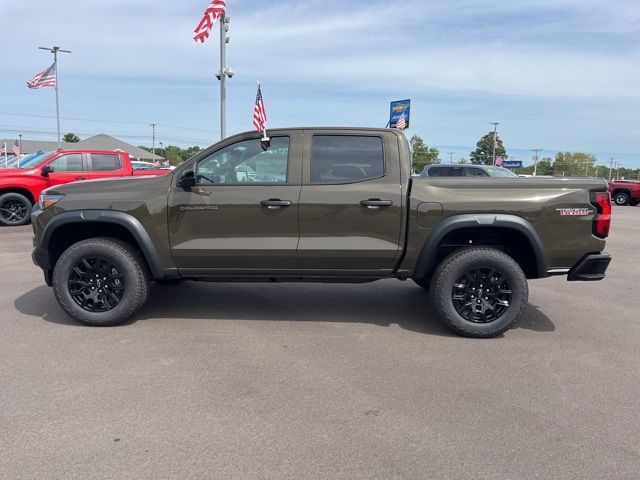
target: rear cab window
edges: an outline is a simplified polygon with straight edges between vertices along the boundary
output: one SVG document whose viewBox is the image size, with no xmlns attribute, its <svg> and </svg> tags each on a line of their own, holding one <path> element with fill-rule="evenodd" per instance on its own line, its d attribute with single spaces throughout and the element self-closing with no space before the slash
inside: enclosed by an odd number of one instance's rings
<svg viewBox="0 0 640 480">
<path fill-rule="evenodd" d="M 310 178 L 311 184 L 333 184 L 354 183 L 379 178 L 385 176 L 384 151 L 383 139 L 378 136 L 340 135 L 319 135 L 312 136 L 311 161 L 311 173 Z"/>
</svg>

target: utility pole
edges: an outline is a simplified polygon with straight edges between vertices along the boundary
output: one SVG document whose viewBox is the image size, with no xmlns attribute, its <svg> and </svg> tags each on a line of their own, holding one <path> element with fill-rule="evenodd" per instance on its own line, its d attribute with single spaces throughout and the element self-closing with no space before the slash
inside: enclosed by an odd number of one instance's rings
<svg viewBox="0 0 640 480">
<path fill-rule="evenodd" d="M 496 158 L 495 155 L 497 140 L 497 126 L 500 124 L 496 122 L 490 122 L 490 124 L 494 125 L 493 143 L 492 162 L 493 166 L 495 166 L 495 162 Z"/>
<path fill-rule="evenodd" d="M 221 139 L 226 138 L 226 77 L 232 78 L 235 73 L 232 69 L 226 66 L 226 44 L 229 43 L 230 39 L 226 34 L 229 29 L 230 18 L 225 16 L 226 17 L 220 19 L 220 69 L 216 75 L 216 76 L 220 82 L 220 123 Z"/>
<path fill-rule="evenodd" d="M 610 158 L 609 161 L 610 165 L 609 170 L 608 180 L 610 183 L 611 179 L 612 173 L 614 161 L 614 158 Z"/>
<path fill-rule="evenodd" d="M 19 134 L 19 152 L 21 156 L 23 154 L 22 145 L 22 134 Z M 18 168 L 20 168 L 20 157 L 18 157 L 17 164 Z"/>
<path fill-rule="evenodd" d="M 448 154 L 450 157 L 450 163 L 453 163 L 453 156 L 455 152 L 448 152 Z"/>
<path fill-rule="evenodd" d="M 616 163 L 617 166 L 616 171 L 616 180 L 620 179 L 619 178 L 619 171 L 621 164 L 617 162 Z"/>
<path fill-rule="evenodd" d="M 536 176 L 537 174 L 537 165 L 539 157 L 538 155 L 539 153 L 540 152 L 544 150 L 543 148 L 537 148 L 535 149 L 531 149 L 532 152 L 534 152 L 534 166 L 533 175 Z"/>
<path fill-rule="evenodd" d="M 156 123 L 151 123 L 150 126 L 152 126 L 152 161 L 156 162 L 155 161 L 155 140 L 156 136 L 155 135 L 155 131 Z"/>
<path fill-rule="evenodd" d="M 58 52 L 65 53 L 73 53 L 70 51 L 64 50 L 57 46 L 49 48 L 45 47 L 38 47 L 39 49 L 48 51 L 54 54 L 54 68 L 56 80 L 55 83 L 56 114 L 57 124 L 57 137 L 58 149 L 62 148 L 61 147 L 60 121 L 59 104 L 59 98 L 58 94 L 59 88 L 58 65 L 57 56 Z"/>
</svg>

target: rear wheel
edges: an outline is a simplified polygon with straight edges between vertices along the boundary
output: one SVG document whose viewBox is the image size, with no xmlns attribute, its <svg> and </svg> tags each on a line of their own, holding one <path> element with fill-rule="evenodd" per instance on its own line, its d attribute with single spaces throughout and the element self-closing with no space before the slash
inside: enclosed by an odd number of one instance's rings
<svg viewBox="0 0 640 480">
<path fill-rule="evenodd" d="M 630 201 L 630 197 L 628 193 L 624 192 L 619 192 L 615 194 L 614 199 L 615 203 L 620 206 L 622 206 L 627 205 Z"/>
<path fill-rule="evenodd" d="M 517 262 L 505 253 L 491 248 L 469 248 L 452 253 L 442 261 L 432 278 L 431 298 L 435 308 L 441 318 L 449 328 L 460 335 L 472 337 L 491 337 L 501 334 L 510 328 L 522 317 L 528 301 L 528 287 L 526 277 Z"/>
<path fill-rule="evenodd" d="M 32 207 L 31 201 L 22 194 L 10 192 L 0 195 L 0 224 L 8 226 L 16 226 L 28 223 Z"/>
<path fill-rule="evenodd" d="M 109 326 L 123 323 L 143 305 L 147 298 L 149 282 L 144 264 L 138 253 L 128 244 L 119 240 L 108 238 L 95 238 L 78 242 L 67 249 L 61 256 L 56 264 L 53 275 L 53 288 L 57 301 L 66 313 L 79 322 L 95 326 Z"/>
</svg>

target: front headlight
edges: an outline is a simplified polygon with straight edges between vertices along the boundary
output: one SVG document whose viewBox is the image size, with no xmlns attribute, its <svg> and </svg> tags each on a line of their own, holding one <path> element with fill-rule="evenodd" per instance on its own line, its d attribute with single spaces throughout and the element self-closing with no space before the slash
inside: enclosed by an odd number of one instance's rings
<svg viewBox="0 0 640 480">
<path fill-rule="evenodd" d="M 54 195 L 50 194 L 42 193 L 39 199 L 39 205 L 42 210 L 46 209 L 52 206 L 62 199 L 65 195 Z"/>
</svg>

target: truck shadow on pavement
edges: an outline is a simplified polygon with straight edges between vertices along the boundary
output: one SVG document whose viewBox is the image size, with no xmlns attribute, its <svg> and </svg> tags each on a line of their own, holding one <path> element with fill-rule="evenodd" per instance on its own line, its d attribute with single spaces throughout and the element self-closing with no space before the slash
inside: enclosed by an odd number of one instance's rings
<svg viewBox="0 0 640 480">
<path fill-rule="evenodd" d="M 425 334 L 445 336 L 455 336 L 439 320 L 431 306 L 427 292 L 410 282 L 402 283 L 392 280 L 363 284 L 269 284 L 186 282 L 172 286 L 152 285 L 147 303 L 125 326 L 144 320 L 165 319 L 240 320 L 276 321 L 364 323 L 381 326 L 397 325 L 404 329 Z M 79 325 L 62 311 L 49 287 L 40 286 L 18 297 L 14 303 L 17 310 L 26 315 L 38 317 L 53 323 L 65 325 Z M 529 304 L 524 317 L 516 327 L 541 332 L 551 332 L 555 330 L 553 322 L 535 305 Z"/>
</svg>

